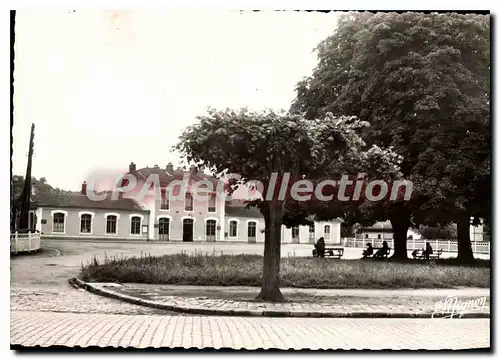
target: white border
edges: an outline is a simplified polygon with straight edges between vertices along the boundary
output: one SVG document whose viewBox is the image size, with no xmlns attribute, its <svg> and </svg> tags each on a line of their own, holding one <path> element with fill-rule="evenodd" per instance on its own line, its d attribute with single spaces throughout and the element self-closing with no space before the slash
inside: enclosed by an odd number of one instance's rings
<svg viewBox="0 0 500 360">
<path fill-rule="evenodd" d="M 158 223 L 159 225 L 159 220 L 163 218 L 165 218 L 169 219 L 168 226 L 168 233 L 169 239 L 170 241 L 172 223 L 172 216 L 164 214 L 163 214 L 156 216 L 156 220 Z M 158 231 L 156 235 L 158 236 L 158 239 L 155 240 L 159 240 L 159 228 L 158 226 Z M 194 232 L 194 228 L 193 226 L 193 230 Z"/>
<path fill-rule="evenodd" d="M 51 234 L 58 234 L 65 235 L 66 233 L 67 220 L 68 216 L 68 211 L 64 210 L 52 210 L 51 213 Z M 56 214 L 57 213 L 61 213 L 65 215 L 64 218 L 64 225 L 63 232 L 54 232 L 54 214 Z"/>
<path fill-rule="evenodd" d="M 220 221 L 217 217 L 208 217 L 204 218 L 204 234 L 206 242 L 207 240 L 207 233 L 206 231 L 207 221 L 212 220 L 216 222 L 216 223 L 215 227 L 216 225 L 215 241 L 217 241 L 217 228 Z M 220 232 L 220 229 L 219 230 Z"/>
<path fill-rule="evenodd" d="M 160 202 L 159 209 L 157 209 L 161 212 L 170 212 L 171 210 L 171 205 L 170 196 L 167 197 L 168 194 L 169 196 L 170 191 L 166 188 L 162 189 L 161 190 L 161 191 L 165 191 L 165 196 L 168 200 L 168 209 L 162 209 L 162 203 L 163 199 L 160 195 Z M 193 209 L 194 207 L 194 202 L 193 204 Z M 160 193 L 161 195 L 161 192 Z"/>
<path fill-rule="evenodd" d="M 228 221 L 228 238 L 229 238 L 233 239 L 238 238 L 239 232 L 239 226 L 240 220 L 236 218 L 230 218 L 226 221 Z M 236 223 L 236 236 L 231 236 L 231 221 L 235 221 Z"/>
<path fill-rule="evenodd" d="M 144 220 L 144 215 L 140 214 L 130 214 L 129 217 L 129 235 L 135 237 L 140 237 L 143 235 L 142 231 L 142 227 Z M 139 230 L 140 228 L 139 234 L 132 234 L 131 231 L 132 230 L 131 221 L 133 217 L 139 217 L 141 220 Z"/>
<path fill-rule="evenodd" d="M 194 196 L 190 193 L 186 192 L 184 199 L 184 205 L 183 209 L 185 213 L 194 213 L 195 209 L 195 201 Z M 191 196 L 192 200 L 192 210 L 186 210 L 186 206 L 187 202 L 186 203 L 186 198 L 188 195 L 189 194 Z"/>
<path fill-rule="evenodd" d="M 326 240 L 331 240 L 332 226 L 331 224 L 324 224 L 323 227 L 323 235 L 325 239 Z M 326 225 L 327 226 L 329 227 L 328 237 L 329 235 L 328 239 L 326 238 L 326 234 L 327 234 L 325 230 Z"/>
<path fill-rule="evenodd" d="M 94 212 L 86 211 L 82 211 L 78 213 L 79 221 L 79 235 L 87 236 L 88 235 L 92 235 L 94 226 L 95 214 Z M 81 219 L 82 215 L 90 215 L 91 217 L 91 222 L 90 233 L 82 233 L 81 230 Z"/>
<path fill-rule="evenodd" d="M 207 213 L 210 214 L 215 214 L 217 213 L 217 209 L 218 201 L 217 194 L 215 193 L 213 194 L 211 193 L 207 202 Z M 213 195 L 215 198 L 215 202 L 214 211 L 209 211 L 210 199 Z"/>
<path fill-rule="evenodd" d="M 118 236 L 119 234 L 119 226 L 120 214 L 118 213 L 105 213 L 104 216 L 104 232 L 105 236 Z M 116 216 L 116 232 L 114 233 L 107 233 L 107 220 L 108 216 Z"/>
</svg>

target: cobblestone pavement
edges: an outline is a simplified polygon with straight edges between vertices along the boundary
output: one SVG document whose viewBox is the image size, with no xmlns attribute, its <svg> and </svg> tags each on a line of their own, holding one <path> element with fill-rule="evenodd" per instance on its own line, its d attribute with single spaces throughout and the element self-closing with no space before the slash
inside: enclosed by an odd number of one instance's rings
<svg viewBox="0 0 500 360">
<path fill-rule="evenodd" d="M 213 295 L 203 287 L 190 287 L 190 292 L 182 291 L 182 287 L 175 293 L 175 287 L 171 286 L 136 284 L 123 284 L 89 283 L 90 286 L 111 295 L 131 300 L 137 299 L 148 305 L 159 305 L 170 309 L 174 307 L 194 311 L 200 314 L 216 311 L 218 315 L 225 315 L 231 313 L 245 315 L 270 315 L 305 316 L 362 316 L 367 317 L 384 316 L 413 317 L 411 316 L 430 317 L 436 308 L 437 301 L 444 301 L 447 296 L 455 296 L 455 294 L 467 294 L 464 290 L 445 289 L 440 292 L 433 291 L 433 296 L 424 296 L 421 291 L 414 291 L 413 296 L 411 291 L 406 291 L 406 295 L 396 297 L 394 292 L 382 296 L 371 297 L 369 290 L 358 292 L 358 296 L 354 296 L 345 290 L 343 295 L 329 295 L 329 291 L 324 291 L 322 296 L 318 296 L 315 290 L 303 290 L 297 298 L 297 292 L 288 295 L 289 302 L 281 303 L 263 303 L 250 300 L 258 293 L 258 289 L 254 289 L 254 293 L 240 293 L 230 287 Z M 489 289 L 477 289 L 468 292 L 477 295 L 473 296 L 457 296 L 457 303 L 464 303 L 470 300 L 479 300 L 480 296 L 484 296 L 482 306 L 466 309 L 464 316 L 468 316 L 474 313 L 486 317 L 490 310 Z"/>
<path fill-rule="evenodd" d="M 46 287 L 26 288 L 12 287 L 10 295 L 10 306 L 11 312 L 20 311 L 29 311 L 37 313 L 42 312 L 50 312 L 96 314 L 113 314 L 132 315 L 155 314 L 172 314 L 169 312 L 131 304 L 93 294 L 81 289 L 74 289 L 68 285 L 64 287 Z"/>
<path fill-rule="evenodd" d="M 140 348 L 153 347 L 218 348 L 249 349 L 268 348 L 285 349 L 460 349 L 484 347 L 490 347 L 489 328 L 489 319 L 449 320 L 397 319 L 325 319 L 273 318 L 211 317 L 196 316 L 190 317 L 142 315 L 89 314 L 15 311 L 11 315 L 11 345 L 46 346 L 57 345 L 86 347 L 91 346 L 133 347 Z"/>
</svg>

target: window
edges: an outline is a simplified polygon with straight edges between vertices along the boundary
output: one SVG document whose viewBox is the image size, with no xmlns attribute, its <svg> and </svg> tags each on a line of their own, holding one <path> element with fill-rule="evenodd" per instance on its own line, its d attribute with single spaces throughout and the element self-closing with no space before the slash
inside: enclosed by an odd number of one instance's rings
<svg viewBox="0 0 500 360">
<path fill-rule="evenodd" d="M 64 231 L 65 214 L 63 213 L 54 213 L 53 218 L 53 232 L 56 233 L 63 233 Z"/>
<path fill-rule="evenodd" d="M 309 239 L 312 240 L 314 239 L 315 235 L 315 226 L 316 225 L 313 224 L 309 225 Z"/>
<path fill-rule="evenodd" d="M 139 216 L 135 216 L 131 218 L 131 234 L 135 235 L 139 235 L 140 234 L 141 226 L 141 219 Z"/>
<path fill-rule="evenodd" d="M 367 234 L 365 234 L 365 239 L 368 239 L 369 237 L 369 235 Z"/>
<path fill-rule="evenodd" d="M 378 234 L 377 237 L 377 239 L 381 239 L 381 234 Z"/>
<path fill-rule="evenodd" d="M 185 211 L 193 211 L 193 198 L 191 194 L 189 193 L 187 193 L 185 199 Z"/>
<path fill-rule="evenodd" d="M 162 189 L 161 194 L 161 202 L 160 209 L 165 210 L 169 210 L 169 195 L 166 189 Z"/>
<path fill-rule="evenodd" d="M 89 214 L 82 214 L 81 217 L 81 221 L 80 219 L 81 224 L 80 233 L 84 233 L 89 234 L 91 233 L 91 226 L 92 216 Z"/>
<path fill-rule="evenodd" d="M 324 228 L 324 234 L 326 239 L 330 239 L 330 225 L 325 225 Z"/>
<path fill-rule="evenodd" d="M 293 228 L 292 226 L 292 239 L 298 240 L 299 238 L 299 228 L 298 226 L 294 226 Z"/>
<path fill-rule="evenodd" d="M 230 220 L 229 229 L 229 237 L 237 237 L 237 221 L 233 221 L 235 220 L 231 221 Z"/>
<path fill-rule="evenodd" d="M 208 212 L 216 212 L 216 198 L 215 194 L 211 194 L 209 195 L 208 208 Z"/>
<path fill-rule="evenodd" d="M 207 240 L 215 240 L 216 230 L 216 220 L 207 220 L 206 223 L 206 236 Z"/>
<path fill-rule="evenodd" d="M 248 222 L 248 237 L 251 238 L 255 238 L 256 236 L 256 222 L 252 221 Z"/>
<path fill-rule="evenodd" d="M 117 232 L 117 216 L 113 215 L 108 215 L 106 219 L 106 233 L 109 234 L 116 234 Z"/>
</svg>

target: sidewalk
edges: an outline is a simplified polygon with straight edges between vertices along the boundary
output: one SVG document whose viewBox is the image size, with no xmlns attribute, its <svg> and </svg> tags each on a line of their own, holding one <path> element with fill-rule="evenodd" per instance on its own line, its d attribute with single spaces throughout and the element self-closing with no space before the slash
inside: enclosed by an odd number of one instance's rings
<svg viewBox="0 0 500 360">
<path fill-rule="evenodd" d="M 436 309 L 436 303 L 443 302 L 449 297 L 456 297 L 456 303 L 460 305 L 472 300 L 485 299 L 484 306 L 467 308 L 461 318 L 489 318 L 490 306 L 490 289 L 467 288 L 453 289 L 421 289 L 381 290 L 359 289 L 281 289 L 287 301 L 283 303 L 270 303 L 258 302 L 254 300 L 260 289 L 256 287 L 217 287 L 135 284 L 86 283 L 73 278 L 73 284 L 94 293 L 131 303 L 165 310 L 195 314 L 210 315 L 291 317 L 346 317 L 371 318 L 375 317 L 396 318 L 431 318 Z M 451 314 L 437 312 L 434 317 L 444 318 Z M 459 314 L 455 313 L 453 317 L 458 318 Z"/>
</svg>

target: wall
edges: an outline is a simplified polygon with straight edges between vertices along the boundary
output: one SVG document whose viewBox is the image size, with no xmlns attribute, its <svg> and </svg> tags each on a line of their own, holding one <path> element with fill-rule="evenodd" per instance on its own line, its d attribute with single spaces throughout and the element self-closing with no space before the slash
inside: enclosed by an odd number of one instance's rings
<svg viewBox="0 0 500 360">
<path fill-rule="evenodd" d="M 257 226 L 256 243 L 264 243 L 265 238 L 265 234 L 260 231 L 264 228 L 264 218 L 257 218 L 232 217 L 228 216 L 225 220 L 225 227 L 228 234 L 224 241 L 229 242 L 248 242 L 248 229 L 247 227 L 248 221 L 257 221 Z M 321 237 L 325 237 L 324 228 L 325 225 L 330 225 L 330 239 L 325 239 L 325 243 L 340 244 L 341 239 L 340 234 L 340 221 L 332 221 L 328 222 L 316 222 L 315 227 L 314 242 Z M 309 237 L 309 226 L 299 226 L 299 243 L 304 244 L 310 244 Z M 292 244 L 292 229 L 282 226 L 282 244 Z M 231 237 L 229 232 L 230 228 L 229 224 L 232 220 L 237 221 L 237 237 Z"/>
<path fill-rule="evenodd" d="M 264 229 L 264 218 L 250 218 L 242 217 L 226 216 L 224 220 L 224 226 L 228 236 L 224 238 L 224 242 L 248 242 L 248 221 L 256 221 L 256 243 L 264 243 L 265 238 L 265 234 L 260 230 Z M 230 221 L 237 221 L 237 237 L 230 237 Z"/>
<path fill-rule="evenodd" d="M 158 224 L 160 218 L 168 218 L 170 223 L 169 236 L 169 241 L 182 241 L 183 237 L 183 220 L 188 218 L 194 220 L 193 229 L 193 241 L 206 241 L 206 220 L 216 220 L 216 241 L 222 240 L 224 232 L 223 226 L 224 218 L 224 201 L 218 196 L 216 200 L 215 212 L 208 212 L 208 201 L 201 199 L 197 199 L 193 200 L 193 211 L 185 211 L 185 200 L 181 199 L 169 198 L 169 209 L 161 209 L 161 199 L 146 199 L 141 204 L 147 208 L 151 209 L 153 224 Z M 159 239 L 157 228 L 152 235 L 152 239 Z"/>
<path fill-rule="evenodd" d="M 79 209 L 65 209 L 45 207 L 40 210 L 43 220 L 46 220 L 47 224 L 41 224 L 42 235 L 47 237 L 76 238 L 98 238 L 121 239 L 130 239 L 147 240 L 148 234 L 142 232 L 142 225 L 148 225 L 149 221 L 149 214 L 145 212 L 136 212 L 111 210 Z M 53 233 L 53 214 L 57 212 L 61 212 L 65 214 L 65 220 L 64 233 Z M 91 229 L 91 233 L 87 234 L 80 233 L 80 215 L 86 213 L 92 215 Z M 117 234 L 106 234 L 106 215 L 117 215 Z M 142 218 L 141 225 L 141 234 L 137 235 L 130 234 L 130 220 L 132 215 L 137 215 Z"/>
</svg>

